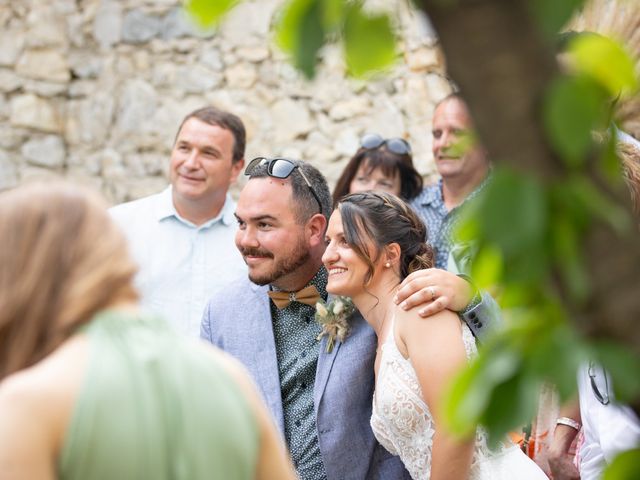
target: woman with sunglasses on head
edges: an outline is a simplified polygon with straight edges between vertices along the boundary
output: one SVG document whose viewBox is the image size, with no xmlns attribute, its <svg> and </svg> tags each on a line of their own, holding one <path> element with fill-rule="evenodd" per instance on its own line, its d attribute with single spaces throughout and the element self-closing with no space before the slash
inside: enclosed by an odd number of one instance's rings
<svg viewBox="0 0 640 480">
<path fill-rule="evenodd" d="M 326 235 L 327 247 L 322 259 L 329 274 L 327 292 L 348 296 L 378 336 L 378 349 L 374 365 L 376 382 L 371 421 L 373 431 L 380 443 L 392 453 L 399 456 L 414 479 L 449 480 L 510 480 L 516 478 L 526 480 L 542 480 L 548 478 L 518 447 L 505 440 L 497 451 L 489 451 L 486 436 L 480 429 L 472 439 L 455 438 L 443 425 L 443 394 L 453 377 L 469 358 L 476 354 L 476 342 L 469 328 L 451 311 L 445 310 L 433 315 L 429 321 L 422 320 L 415 310 L 404 311 L 393 302 L 394 291 L 411 272 L 433 266 L 433 251 L 425 241 L 426 227 L 411 208 L 399 198 L 385 192 L 366 192 L 348 195 L 339 201 L 330 219 Z"/>
<path fill-rule="evenodd" d="M 217 349 L 176 335 L 166 323 L 139 310 L 138 295 L 132 282 L 137 269 L 128 253 L 126 241 L 100 199 L 73 186 L 33 184 L 0 194 L 0 393 L 0 479 L 44 480 L 147 479 L 164 480 L 295 478 L 282 442 L 247 373 L 239 363 Z"/>
<path fill-rule="evenodd" d="M 403 138 L 392 138 L 386 139 L 377 134 L 368 134 L 362 137 L 359 149 L 346 166 L 336 184 L 333 194 L 334 206 L 347 194 L 372 190 L 388 192 L 398 196 L 408 203 L 423 191 L 423 179 L 413 166 L 411 145 Z M 422 316 L 426 317 L 447 309 L 461 313 L 462 318 L 468 323 L 474 335 L 481 337 L 494 328 L 500 323 L 500 315 L 494 300 L 488 294 L 478 291 L 467 276 L 460 276 L 440 268 L 430 268 L 417 274 L 416 281 L 408 283 L 401 291 L 403 295 L 401 305 L 405 308 L 419 307 Z"/>
<path fill-rule="evenodd" d="M 362 137 L 359 149 L 346 166 L 336 184 L 333 195 L 334 205 L 341 198 L 347 194 L 371 190 L 380 190 L 395 194 L 408 201 L 417 196 L 422 190 L 423 182 L 422 178 L 413 165 L 411 148 L 409 143 L 401 138 L 393 138 L 385 139 L 377 134 L 368 134 Z"/>
</svg>

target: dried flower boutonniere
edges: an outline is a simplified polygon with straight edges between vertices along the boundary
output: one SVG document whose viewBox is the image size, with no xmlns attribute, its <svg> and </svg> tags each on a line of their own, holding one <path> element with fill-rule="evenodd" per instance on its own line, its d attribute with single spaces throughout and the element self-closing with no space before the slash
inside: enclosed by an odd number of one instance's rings
<svg viewBox="0 0 640 480">
<path fill-rule="evenodd" d="M 326 351 L 329 354 L 332 350 L 336 339 L 343 343 L 349 333 L 350 327 L 348 320 L 355 310 L 355 306 L 349 297 L 338 296 L 326 305 L 323 301 L 316 303 L 315 320 L 322 326 L 322 330 L 316 339 L 320 340 L 324 335 L 328 336 Z"/>
</svg>

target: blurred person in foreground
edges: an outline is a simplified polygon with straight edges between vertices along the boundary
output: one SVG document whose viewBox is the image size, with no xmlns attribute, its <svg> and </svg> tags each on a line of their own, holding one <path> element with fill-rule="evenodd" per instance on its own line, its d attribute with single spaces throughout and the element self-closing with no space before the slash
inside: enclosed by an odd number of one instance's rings
<svg viewBox="0 0 640 480">
<path fill-rule="evenodd" d="M 0 479 L 8 479 L 184 479 L 294 479 L 287 456 L 270 419 L 244 369 L 226 354 L 193 340 L 177 338 L 165 322 L 138 311 L 138 295 L 132 283 L 137 269 L 128 254 L 124 236 L 111 220 L 101 199 L 70 185 L 33 184 L 0 194 L 0 365 Z"/>
</svg>

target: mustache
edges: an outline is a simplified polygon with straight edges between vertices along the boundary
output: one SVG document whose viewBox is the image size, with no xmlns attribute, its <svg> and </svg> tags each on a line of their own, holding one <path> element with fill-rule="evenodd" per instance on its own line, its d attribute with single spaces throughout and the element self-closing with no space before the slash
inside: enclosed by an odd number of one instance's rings
<svg viewBox="0 0 640 480">
<path fill-rule="evenodd" d="M 241 254 L 244 256 L 255 256 L 262 257 L 273 258 L 273 254 L 267 250 L 263 250 L 254 248 L 246 248 L 240 247 L 239 249 Z"/>
</svg>

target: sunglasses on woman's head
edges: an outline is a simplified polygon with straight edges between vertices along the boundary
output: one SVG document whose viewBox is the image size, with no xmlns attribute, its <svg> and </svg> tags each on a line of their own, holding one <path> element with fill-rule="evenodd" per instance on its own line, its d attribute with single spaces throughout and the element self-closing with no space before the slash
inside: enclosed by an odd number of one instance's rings
<svg viewBox="0 0 640 480">
<path fill-rule="evenodd" d="M 388 150 L 395 154 L 402 155 L 411 154 L 411 145 L 405 140 L 398 137 L 385 139 L 378 134 L 366 134 L 361 138 L 360 145 L 362 148 L 371 149 L 376 149 L 383 145 L 385 145 Z"/>
<path fill-rule="evenodd" d="M 274 158 L 270 159 L 265 157 L 257 157 L 250 161 L 244 172 L 246 176 L 251 176 L 256 167 L 261 166 L 266 166 L 268 175 L 275 178 L 284 179 L 288 178 L 291 174 L 296 167 L 319 206 L 319 213 L 323 213 L 322 205 L 318 196 L 314 190 L 309 180 L 301 168 L 291 160 L 284 158 Z"/>
</svg>

